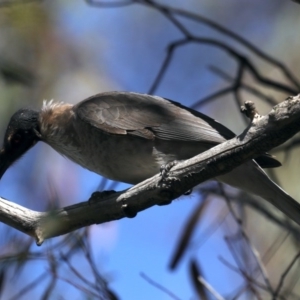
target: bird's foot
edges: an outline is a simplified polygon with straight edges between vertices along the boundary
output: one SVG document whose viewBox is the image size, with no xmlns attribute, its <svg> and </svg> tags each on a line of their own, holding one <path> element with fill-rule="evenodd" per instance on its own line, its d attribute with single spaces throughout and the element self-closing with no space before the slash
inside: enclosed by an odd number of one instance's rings
<svg viewBox="0 0 300 300">
<path fill-rule="evenodd" d="M 125 202 L 124 200 L 123 203 L 121 207 L 122 210 L 124 214 L 127 218 L 133 218 L 137 215 L 137 211 L 131 207 L 126 203 Z"/>
<path fill-rule="evenodd" d="M 101 202 L 107 199 L 105 199 L 105 198 L 110 195 L 116 193 L 116 191 L 112 190 L 108 190 L 106 191 L 101 191 L 101 192 L 99 191 L 93 192 L 88 201 L 89 205 L 90 205 L 97 202 Z"/>
<path fill-rule="evenodd" d="M 171 185 L 171 181 L 169 177 L 169 174 L 170 170 L 179 162 L 176 160 L 169 162 L 166 164 L 165 164 L 160 167 L 160 172 L 161 178 L 158 184 L 161 187 L 169 188 Z M 156 205 L 162 206 L 170 204 L 173 201 L 171 200 L 166 200 L 168 201 L 164 201 Z"/>
<path fill-rule="evenodd" d="M 178 162 L 177 160 L 173 160 L 175 161 L 168 162 L 168 163 L 161 166 L 160 169 L 161 180 L 159 182 L 160 185 L 164 183 L 165 183 L 165 182 L 169 176 L 169 173 L 172 168 L 179 163 Z"/>
</svg>

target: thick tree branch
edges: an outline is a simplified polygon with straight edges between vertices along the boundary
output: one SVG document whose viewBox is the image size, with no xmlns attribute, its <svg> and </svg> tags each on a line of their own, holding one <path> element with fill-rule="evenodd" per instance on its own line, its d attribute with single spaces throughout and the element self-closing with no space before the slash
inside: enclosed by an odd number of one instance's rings
<svg viewBox="0 0 300 300">
<path fill-rule="evenodd" d="M 248 160 L 270 150 L 284 142 L 300 131 L 300 96 L 290 97 L 285 101 L 275 106 L 267 116 L 254 115 L 251 124 L 240 135 L 186 161 L 178 163 L 169 173 L 167 178 L 163 180 L 159 174 L 140 183 L 125 191 L 114 193 L 101 194 L 92 198 L 88 201 L 49 212 L 36 212 L 4 199 L 0 199 L 0 221 L 36 238 L 37 245 L 41 245 L 45 239 L 64 234 L 91 224 L 97 224 L 119 219 L 125 217 L 128 210 L 138 212 L 146 209 L 154 205 L 170 202 L 200 183 L 212 178 L 228 172 Z"/>
</svg>

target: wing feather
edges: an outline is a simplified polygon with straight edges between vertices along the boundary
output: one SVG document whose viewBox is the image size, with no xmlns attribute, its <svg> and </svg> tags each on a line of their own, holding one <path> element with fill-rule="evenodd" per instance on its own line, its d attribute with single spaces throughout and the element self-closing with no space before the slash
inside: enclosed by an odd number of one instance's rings
<svg viewBox="0 0 300 300">
<path fill-rule="evenodd" d="M 156 138 L 165 140 L 186 141 L 192 142 L 199 141 L 210 144 L 217 144 L 235 136 L 229 129 L 212 119 L 202 114 L 187 108 L 173 101 L 155 96 L 134 93 L 116 92 L 109 92 L 96 95 L 85 100 L 74 107 L 77 116 L 85 122 L 107 133 L 116 134 L 126 134 L 135 135 L 149 139 L 150 137 L 149 130 L 153 133 Z M 143 135 L 143 131 L 148 133 Z"/>
</svg>

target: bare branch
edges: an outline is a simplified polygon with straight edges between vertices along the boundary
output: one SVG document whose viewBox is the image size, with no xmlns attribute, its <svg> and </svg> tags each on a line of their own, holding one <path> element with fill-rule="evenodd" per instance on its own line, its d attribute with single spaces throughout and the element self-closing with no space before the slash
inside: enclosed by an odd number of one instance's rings
<svg viewBox="0 0 300 300">
<path fill-rule="evenodd" d="M 291 83 L 293 87 L 290 86 L 290 88 L 295 90 L 299 90 L 300 86 L 299 82 L 292 72 L 280 61 L 263 52 L 263 51 L 247 40 L 243 37 L 212 20 L 208 18 L 195 13 L 158 3 L 152 0 L 135 0 L 135 2 L 155 8 L 166 16 L 174 15 L 183 17 L 189 20 L 192 20 L 199 23 L 202 23 L 213 29 L 243 46 L 254 54 L 261 59 L 267 62 L 274 67 L 278 68 L 282 73 Z M 182 27 L 179 28 L 176 23 L 171 20 L 174 25 L 183 33 Z M 190 35 L 186 35 L 187 39 L 191 37 Z M 292 1 L 299 2 L 298 0 L 294 0 Z"/>
<path fill-rule="evenodd" d="M 300 95 L 290 98 L 274 107 L 268 115 L 262 116 L 257 115 L 247 129 L 240 135 L 186 161 L 178 163 L 170 172 L 168 178 L 163 180 L 159 174 L 148 179 L 125 191 L 107 195 L 98 199 L 92 198 L 88 201 L 46 213 L 33 211 L 4 199 L 0 199 L 0 220 L 5 223 L 27 234 L 35 237 L 38 245 L 48 238 L 64 234 L 77 229 L 93 224 L 97 224 L 119 219 L 125 217 L 123 208 L 125 203 L 133 211 L 138 212 L 155 205 L 172 201 L 192 188 L 202 182 L 228 172 L 246 161 L 275 147 L 289 139 L 300 130 Z"/>
<path fill-rule="evenodd" d="M 190 274 L 191 280 L 198 294 L 199 298 L 200 299 L 204 300 L 208 300 L 209 298 L 207 294 L 207 289 L 205 285 L 199 280 L 199 278 L 203 278 L 202 273 L 202 271 L 199 264 L 194 260 L 193 259 L 190 263 L 189 270 L 190 268 Z"/>
<path fill-rule="evenodd" d="M 286 277 L 296 262 L 300 257 L 300 252 L 298 252 L 293 259 L 286 269 L 284 273 L 282 274 L 276 290 L 275 293 L 274 298 L 276 298 L 276 297 L 279 293 L 284 283 L 284 281 Z"/>
<path fill-rule="evenodd" d="M 186 250 L 190 241 L 191 236 L 194 231 L 195 227 L 196 226 L 203 215 L 209 201 L 208 202 L 207 196 L 194 211 L 192 215 L 188 220 L 187 224 L 184 226 L 183 233 L 181 237 L 177 247 L 176 248 L 170 263 L 170 269 L 175 269 Z"/>
<path fill-rule="evenodd" d="M 227 203 L 229 210 L 239 229 L 239 232 L 243 238 L 246 242 L 248 247 L 253 255 L 255 257 L 258 268 L 261 274 L 270 293 L 271 294 L 273 295 L 274 293 L 273 289 L 268 276 L 267 271 L 257 250 L 251 242 L 250 239 L 246 233 L 241 225 L 242 225 L 242 221 L 236 214 L 231 204 L 231 202 L 229 198 L 225 193 L 221 184 L 220 183 L 222 193 Z M 248 114 L 251 109 L 252 114 L 254 111 L 255 113 L 255 109 L 252 105 L 250 109 L 248 110 Z"/>
</svg>

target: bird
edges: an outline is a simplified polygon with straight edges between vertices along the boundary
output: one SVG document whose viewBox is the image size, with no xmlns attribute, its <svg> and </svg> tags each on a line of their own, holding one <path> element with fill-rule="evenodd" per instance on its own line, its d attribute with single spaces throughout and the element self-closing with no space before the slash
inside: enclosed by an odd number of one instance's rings
<svg viewBox="0 0 300 300">
<path fill-rule="evenodd" d="M 39 141 L 45 142 L 58 152 L 81 166 L 91 171 L 113 180 L 131 184 L 136 184 L 159 173 L 162 166 L 174 161 L 186 160 L 236 136 L 230 129 L 206 115 L 174 101 L 162 97 L 131 92 L 121 92 L 115 91 L 96 94 L 74 105 L 62 102 L 45 102 L 40 110 L 35 110 L 28 108 L 22 108 L 12 115 L 4 136 L 3 146 L 0 151 L 0 179 L 12 164 Z M 230 172 L 215 178 L 216 180 L 261 197 L 269 202 L 282 212 L 289 218 L 300 225 L 300 204 L 290 196 L 274 182 L 269 177 L 262 168 L 280 167 L 280 162 L 270 155 L 266 153 L 244 163 Z"/>
</svg>

